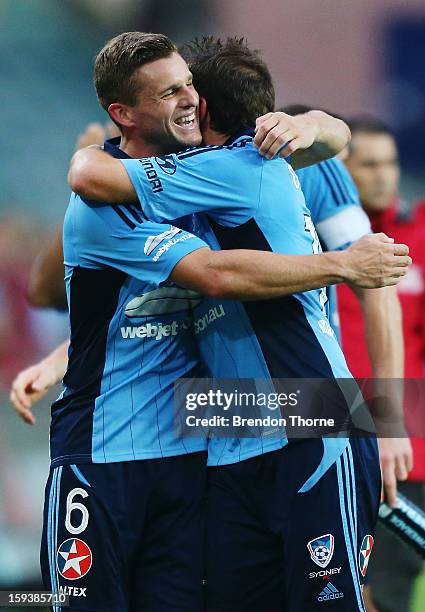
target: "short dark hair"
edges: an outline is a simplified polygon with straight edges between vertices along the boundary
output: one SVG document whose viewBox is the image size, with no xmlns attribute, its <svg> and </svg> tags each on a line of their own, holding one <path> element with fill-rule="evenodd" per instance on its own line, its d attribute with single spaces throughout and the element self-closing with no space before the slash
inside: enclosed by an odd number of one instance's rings
<svg viewBox="0 0 425 612">
<path fill-rule="evenodd" d="M 142 86 L 133 77 L 136 70 L 146 64 L 159 59 L 165 58 L 178 51 L 176 47 L 168 37 L 162 34 L 137 32 L 125 32 L 108 41 L 95 58 L 94 69 L 94 84 L 98 100 L 106 111 L 111 103 L 118 102 L 130 105 L 135 105 Z"/>
<path fill-rule="evenodd" d="M 280 108 L 278 110 L 292 116 L 303 114 L 315 109 L 313 107 L 301 104 L 295 103 L 293 104 L 287 105 Z"/>
<path fill-rule="evenodd" d="M 266 65 L 260 56 L 259 51 L 249 49 L 244 38 L 231 37 L 224 40 L 212 37 L 205 37 L 186 44 L 179 50 L 186 61 L 193 75 L 193 82 L 198 94 L 206 99 L 213 129 L 221 133 L 230 135 L 245 127 L 253 127 L 258 116 L 274 110 L 275 94 L 271 75 Z"/>
<path fill-rule="evenodd" d="M 339 115 L 332 111 L 323 108 L 301 104 L 295 103 L 294 104 L 288 105 L 281 108 L 279 110 L 293 116 L 306 113 L 310 111 L 316 110 L 320 110 L 330 115 L 335 118 L 346 122 L 343 116 Z"/>
<path fill-rule="evenodd" d="M 345 119 L 350 129 L 352 138 L 348 146 L 348 157 L 353 154 L 355 145 L 354 138 L 357 134 L 384 135 L 395 138 L 393 133 L 387 125 L 380 119 L 370 115 L 363 115 Z"/>
<path fill-rule="evenodd" d="M 347 118 L 346 121 L 351 131 L 352 135 L 355 135 L 356 133 L 377 134 L 385 134 L 394 137 L 394 135 L 390 128 L 380 119 L 370 115 L 365 115 L 361 116 L 356 116 L 351 118 Z"/>
</svg>

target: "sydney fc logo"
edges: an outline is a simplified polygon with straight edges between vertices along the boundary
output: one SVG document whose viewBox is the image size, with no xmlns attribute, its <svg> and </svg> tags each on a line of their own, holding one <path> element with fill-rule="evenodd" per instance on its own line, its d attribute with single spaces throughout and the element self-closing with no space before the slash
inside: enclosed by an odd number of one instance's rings
<svg viewBox="0 0 425 612">
<path fill-rule="evenodd" d="M 334 550 L 334 536 L 331 534 L 327 534 L 318 537 L 308 542 L 307 547 L 310 553 L 311 558 L 313 562 L 317 564 L 319 567 L 324 568 L 329 564 L 333 556 Z"/>
<path fill-rule="evenodd" d="M 59 572 L 63 578 L 70 580 L 75 580 L 84 577 L 90 570 L 92 563 L 92 553 L 88 545 L 83 541 L 77 538 L 70 538 L 63 542 L 59 547 L 57 553 L 57 565 Z"/>
<path fill-rule="evenodd" d="M 166 156 L 155 157 L 155 160 L 160 169 L 164 172 L 169 175 L 173 175 L 176 171 L 176 164 L 172 155 L 164 155 Z"/>
</svg>

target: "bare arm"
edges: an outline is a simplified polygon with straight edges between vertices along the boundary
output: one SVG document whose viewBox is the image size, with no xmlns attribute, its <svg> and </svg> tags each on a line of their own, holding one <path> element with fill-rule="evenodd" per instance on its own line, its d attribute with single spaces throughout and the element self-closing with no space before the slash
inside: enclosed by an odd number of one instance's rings
<svg viewBox="0 0 425 612">
<path fill-rule="evenodd" d="M 349 143 L 351 136 L 349 128 L 344 122 L 321 111 L 314 110 L 300 115 L 292 116 L 282 112 L 269 113 L 257 119 L 256 135 L 254 141 L 260 153 L 270 159 L 278 154 L 282 157 L 292 155 L 291 164 L 296 169 L 304 167 L 334 156 L 338 153 Z"/>
<path fill-rule="evenodd" d="M 366 341 L 374 378 L 402 378 L 404 370 L 404 355 L 401 306 L 395 289 L 380 288 L 369 291 L 358 288 L 352 288 L 361 304 L 365 320 Z"/>
<path fill-rule="evenodd" d="M 26 422 L 30 424 L 35 424 L 35 418 L 31 410 L 32 406 L 44 396 L 52 386 L 58 383 L 64 377 L 68 361 L 68 351 L 69 341 L 66 340 L 41 361 L 27 368 L 19 373 L 13 381 L 10 394 L 10 400 L 19 416 Z"/>
<path fill-rule="evenodd" d="M 261 251 L 235 250 L 213 251 L 207 248 L 198 250 L 184 257 L 175 267 L 171 277 L 176 283 L 210 296 L 246 300 L 268 299 L 339 283 L 349 278 L 351 283 L 366 287 L 372 287 L 395 284 L 406 271 L 411 258 L 406 255 L 394 255 L 395 252 L 407 253 L 408 249 L 403 245 L 395 245 L 383 234 L 367 235 L 345 251 L 331 252 L 314 255 L 285 255 Z"/>
<path fill-rule="evenodd" d="M 289 256 L 259 251 L 253 256 L 253 252 L 248 250 L 232 250 L 214 251 L 207 249 L 201 249 L 184 257 L 174 268 L 171 278 L 178 284 L 212 297 L 223 297 L 228 299 L 253 300 L 275 298 L 310 289 L 318 288 L 329 284 L 340 283 L 347 272 L 344 261 L 340 259 L 338 253 L 327 253 L 317 256 Z"/>
<path fill-rule="evenodd" d="M 64 278 L 63 250 L 62 245 L 62 227 L 54 236 L 50 243 L 41 251 L 35 260 L 31 270 L 27 288 L 27 299 L 32 306 L 39 307 L 53 307 L 63 309 L 67 307 L 66 293 L 65 289 Z"/>
<path fill-rule="evenodd" d="M 396 284 L 399 278 L 404 275 L 411 260 L 408 256 L 408 248 L 404 245 L 395 245 L 385 234 L 367 235 L 345 251 L 311 256 L 295 256 L 239 250 L 223 252 L 205 251 L 214 263 L 209 262 L 207 275 L 202 269 L 205 262 L 199 263 L 198 272 L 186 282 L 180 276 L 172 280 L 209 295 L 217 295 L 219 284 L 217 277 L 230 279 L 224 281 L 224 294 L 235 299 L 264 299 L 339 283 L 350 277 L 349 282 L 368 288 Z M 133 201 L 137 198 L 127 173 L 120 161 L 95 148 L 87 148 L 76 153 L 72 161 L 69 178 L 72 189 L 84 197 L 102 201 Z M 199 252 L 187 257 L 175 268 L 192 271 L 187 261 L 202 262 Z M 195 286 L 200 281 L 200 287 Z"/>
<path fill-rule="evenodd" d="M 68 176 L 68 181 L 72 190 L 83 198 L 97 201 L 127 203 L 135 202 L 138 198 L 126 171 L 122 163 L 96 146 L 92 146 L 76 152 L 72 158 Z"/>
<path fill-rule="evenodd" d="M 366 341 L 374 378 L 376 396 L 385 398 L 382 407 L 378 414 L 374 414 L 375 418 L 383 417 L 383 424 L 378 426 L 378 434 L 381 427 L 384 431 L 392 427 L 398 437 L 379 437 L 378 441 L 385 493 L 388 503 L 393 506 L 396 502 L 397 480 L 405 480 L 412 467 L 413 458 L 411 444 L 404 430 L 403 397 L 402 381 L 404 373 L 404 349 L 401 306 L 395 288 L 391 287 L 369 290 L 353 287 L 362 307 L 365 323 Z"/>
<path fill-rule="evenodd" d="M 186 255 L 174 268 L 171 278 L 177 283 L 210 296 L 249 300 L 273 298 L 341 282 L 349 282 L 368 287 L 386 284 L 394 284 L 404 274 L 411 260 L 407 255 L 408 249 L 403 245 L 395 245 L 383 233 L 364 237 L 345 251 L 306 256 L 295 256 L 259 251 L 240 250 L 213 251 L 205 247 Z M 46 393 L 49 388 L 64 376 L 67 364 L 68 340 L 43 360 L 19 373 L 12 385 L 10 398 L 18 414 L 27 422 L 33 424 L 35 420 L 30 408 Z"/>
</svg>

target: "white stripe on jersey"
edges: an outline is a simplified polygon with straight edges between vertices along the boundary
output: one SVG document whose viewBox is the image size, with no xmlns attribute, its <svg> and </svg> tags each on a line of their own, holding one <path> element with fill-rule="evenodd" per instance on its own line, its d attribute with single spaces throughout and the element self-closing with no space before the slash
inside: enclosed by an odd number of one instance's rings
<svg viewBox="0 0 425 612">
<path fill-rule="evenodd" d="M 358 204 L 346 207 L 336 214 L 316 224 L 316 228 L 322 244 L 329 250 L 335 250 L 349 243 L 351 243 L 372 232 L 370 222 L 364 210 Z"/>
</svg>

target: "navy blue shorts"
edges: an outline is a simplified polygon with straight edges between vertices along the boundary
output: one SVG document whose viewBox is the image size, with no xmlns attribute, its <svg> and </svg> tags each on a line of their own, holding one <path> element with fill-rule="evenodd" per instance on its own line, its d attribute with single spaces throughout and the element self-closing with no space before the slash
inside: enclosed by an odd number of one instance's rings
<svg viewBox="0 0 425 612">
<path fill-rule="evenodd" d="M 67 465 L 51 469 L 46 488 L 44 519 L 41 553 L 41 562 L 44 585 L 47 590 L 70 594 L 70 610 L 109 612 L 141 611 L 146 612 L 200 612 L 202 608 L 202 595 L 206 488 L 206 453 L 195 453 L 171 458 L 104 464 Z"/>
<path fill-rule="evenodd" d="M 319 464 L 323 455 L 323 444 L 320 439 L 295 442 L 282 449 L 232 465 L 208 468 L 206 612 L 310 612 L 322 610 L 332 612 L 352 612 L 364 609 L 362 594 L 364 579 L 372 546 L 380 495 L 380 471 L 376 439 L 351 439 L 343 453 L 310 490 L 300 493 L 300 489 Z"/>
</svg>

